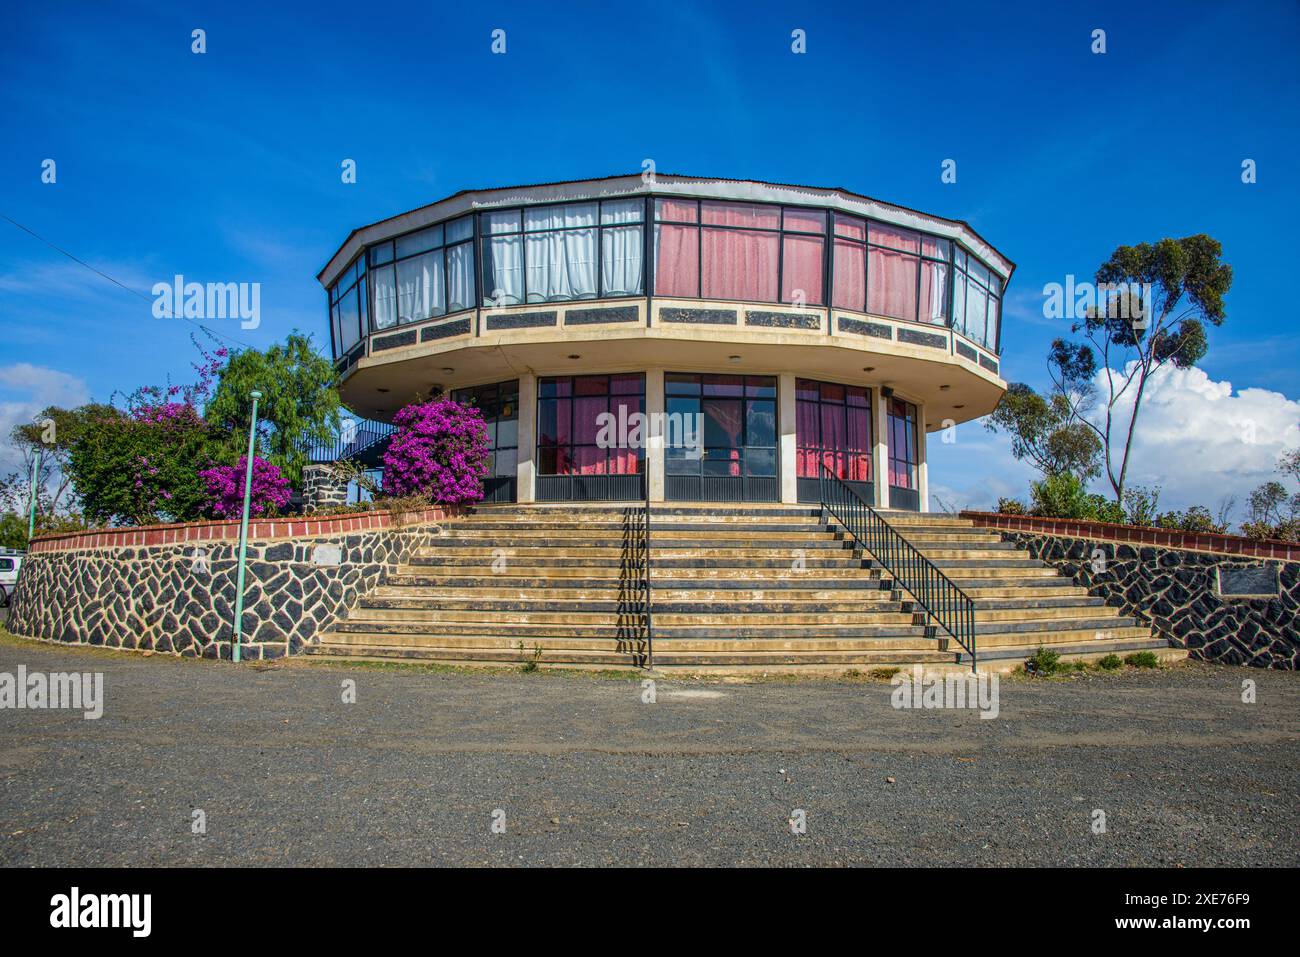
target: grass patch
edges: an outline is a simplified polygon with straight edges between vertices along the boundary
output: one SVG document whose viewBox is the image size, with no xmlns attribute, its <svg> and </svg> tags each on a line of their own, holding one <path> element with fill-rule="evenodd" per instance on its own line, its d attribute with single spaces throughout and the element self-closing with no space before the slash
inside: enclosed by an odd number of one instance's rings
<svg viewBox="0 0 1300 957">
<path fill-rule="evenodd" d="M 880 667 L 869 670 L 870 677 L 880 680 L 888 680 L 900 673 L 902 669 L 897 667 Z"/>
<path fill-rule="evenodd" d="M 1132 667 L 1139 668 L 1159 668 L 1159 660 L 1155 653 L 1151 651 L 1139 651 L 1127 655 L 1124 659 L 1124 663 Z"/>
<path fill-rule="evenodd" d="M 1100 669 L 1111 671 L 1119 669 L 1123 663 L 1122 659 L 1117 655 L 1112 653 L 1105 656 L 1097 661 L 1096 664 Z"/>
<path fill-rule="evenodd" d="M 1041 645 L 1032 657 L 1024 665 L 1025 673 L 1039 675 L 1051 675 L 1057 673 L 1061 668 L 1060 654 Z"/>
</svg>

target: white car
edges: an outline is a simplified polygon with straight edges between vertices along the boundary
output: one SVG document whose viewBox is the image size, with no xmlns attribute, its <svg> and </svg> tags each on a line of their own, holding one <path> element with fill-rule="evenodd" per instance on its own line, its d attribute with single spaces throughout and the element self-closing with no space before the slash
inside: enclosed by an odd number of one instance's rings
<svg viewBox="0 0 1300 957">
<path fill-rule="evenodd" d="M 8 598 L 12 593 L 18 577 L 18 571 L 24 557 L 24 553 L 11 551 L 0 551 L 0 588 L 3 592 L 0 596 L 0 605 L 7 604 Z"/>
</svg>

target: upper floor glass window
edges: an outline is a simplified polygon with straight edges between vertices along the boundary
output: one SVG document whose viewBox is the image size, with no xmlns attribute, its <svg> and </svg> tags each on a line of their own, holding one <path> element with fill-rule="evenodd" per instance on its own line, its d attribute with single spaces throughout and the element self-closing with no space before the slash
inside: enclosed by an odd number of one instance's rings
<svg viewBox="0 0 1300 957">
<path fill-rule="evenodd" d="M 346 269 L 329 291 L 330 301 L 331 328 L 336 355 L 341 356 L 347 353 L 360 341 L 367 324 L 368 305 L 366 293 L 366 268 L 365 257 L 361 256 Z"/>
<path fill-rule="evenodd" d="M 917 414 L 915 405 L 891 396 L 887 401 L 887 421 L 888 477 L 891 486 L 910 490 L 917 488 Z"/>
<path fill-rule="evenodd" d="M 480 214 L 483 237 L 483 302 L 486 307 L 525 303 L 543 303 L 642 294 L 644 200 L 637 199 L 534 207 Z"/>
<path fill-rule="evenodd" d="M 824 267 L 826 219 L 825 211 L 758 204 L 707 200 L 656 199 L 655 258 L 657 295 L 819 305 L 824 302 Z"/>
<path fill-rule="evenodd" d="M 1002 281 L 974 257 L 958 247 L 955 258 L 955 277 L 953 299 L 953 327 L 971 340 L 992 351 L 997 351 L 998 345 Z"/>
<path fill-rule="evenodd" d="M 474 276 L 472 250 L 472 221 L 468 216 L 447 223 L 435 225 L 371 247 L 369 253 L 371 263 L 374 328 L 380 330 L 402 323 L 416 322 L 473 307 L 474 298 Z"/>
</svg>

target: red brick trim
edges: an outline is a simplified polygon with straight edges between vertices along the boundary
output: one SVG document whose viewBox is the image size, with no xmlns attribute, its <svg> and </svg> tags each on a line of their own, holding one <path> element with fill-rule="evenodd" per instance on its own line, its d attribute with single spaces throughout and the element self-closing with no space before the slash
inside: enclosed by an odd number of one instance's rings
<svg viewBox="0 0 1300 957">
<path fill-rule="evenodd" d="M 1064 537 L 1078 537 L 1191 550 L 1274 559 L 1285 561 L 1300 561 L 1300 543 L 1253 539 L 1240 536 L 1188 532 L 1101 522 L 1014 515 L 963 510 L 961 516 L 973 521 L 975 526 Z"/>
<path fill-rule="evenodd" d="M 134 527 L 108 528 L 33 537 L 28 550 L 30 554 L 66 550 L 132 547 L 238 540 L 240 522 L 235 519 Z M 384 510 L 317 517 L 291 517 L 268 519 L 249 519 L 248 540 L 322 537 L 442 521 L 458 513 L 454 506 L 434 506 L 424 510 L 402 513 L 395 518 L 394 513 Z"/>
</svg>

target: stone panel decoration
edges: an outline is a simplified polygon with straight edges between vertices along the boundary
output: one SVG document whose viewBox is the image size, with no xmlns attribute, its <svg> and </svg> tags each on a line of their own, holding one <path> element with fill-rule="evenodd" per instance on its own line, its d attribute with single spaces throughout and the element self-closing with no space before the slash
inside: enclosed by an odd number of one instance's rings
<svg viewBox="0 0 1300 957">
<path fill-rule="evenodd" d="M 422 328 L 420 336 L 421 342 L 427 342 L 462 335 L 468 335 L 471 331 L 471 320 L 468 317 L 428 326 Z"/>
<path fill-rule="evenodd" d="M 1231 536 L 1212 536 L 1246 554 L 1130 541 L 1117 541 L 1077 534 L 1050 526 L 1080 526 L 1079 531 L 1121 529 L 1136 536 L 1161 534 L 1159 530 L 979 513 L 963 513 L 986 527 L 1003 527 L 1003 538 L 1023 547 L 1035 558 L 1053 564 L 1091 593 L 1151 624 L 1157 633 L 1189 651 L 1190 657 L 1227 664 L 1294 670 L 1300 662 L 1300 561 L 1263 558 L 1250 554 L 1273 546 Z M 1222 586 L 1225 581 L 1246 583 L 1238 596 Z M 1163 533 L 1173 540 L 1196 540 L 1194 533 Z M 1026 530 L 1037 522 L 1045 526 L 1044 531 Z"/>
<path fill-rule="evenodd" d="M 622 307 L 571 309 L 565 314 L 564 322 L 565 326 L 593 324 L 639 322 L 639 313 L 636 306 L 625 306 Z"/>
<path fill-rule="evenodd" d="M 389 349 L 403 347 L 416 344 L 417 340 L 417 334 L 415 330 L 408 330 L 388 336 L 377 336 L 372 339 L 371 351 L 383 351 Z"/>
<path fill-rule="evenodd" d="M 486 319 L 486 329 L 491 330 L 556 326 L 559 314 L 555 311 L 539 311 L 534 312 L 499 314 L 487 314 Z"/>
<path fill-rule="evenodd" d="M 232 649 L 238 522 L 202 522 L 179 525 L 107 530 L 34 539 L 13 597 L 8 626 L 13 633 L 32 638 L 196 657 L 230 659 Z M 298 653 L 413 554 L 441 533 L 439 523 L 452 514 L 441 507 L 397 516 L 383 511 L 302 520 L 257 520 L 250 523 L 243 622 L 242 658 L 260 660 Z"/>
<path fill-rule="evenodd" d="M 670 307 L 661 309 L 659 316 L 662 323 L 713 324 L 736 325 L 738 321 L 737 311 L 731 310 L 696 308 L 682 308 Z"/>
<path fill-rule="evenodd" d="M 948 345 L 947 336 L 903 328 L 899 328 L 898 333 L 898 341 L 933 348 L 946 349 Z"/>
<path fill-rule="evenodd" d="M 843 316 L 838 316 L 838 331 L 890 340 L 894 337 L 892 327 L 884 324 L 868 322 Z"/>
<path fill-rule="evenodd" d="M 754 310 L 746 310 L 746 325 L 763 327 L 820 330 L 822 325 L 820 314 L 794 313 Z"/>
</svg>

